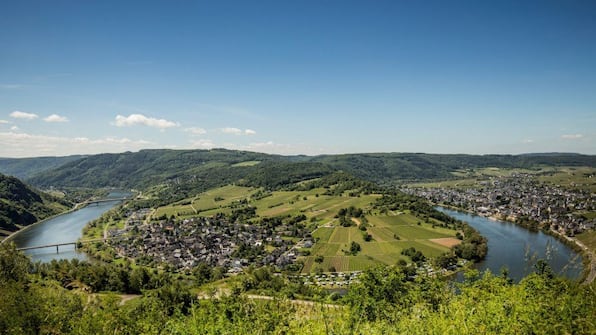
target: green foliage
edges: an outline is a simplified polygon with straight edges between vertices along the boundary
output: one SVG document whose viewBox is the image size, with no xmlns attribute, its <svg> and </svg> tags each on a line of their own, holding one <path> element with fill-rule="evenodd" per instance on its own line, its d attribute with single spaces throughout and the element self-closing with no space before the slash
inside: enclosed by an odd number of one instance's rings
<svg viewBox="0 0 596 335">
<path fill-rule="evenodd" d="M 89 292 L 97 292 L 108 291 L 133 294 L 138 294 L 144 291 L 158 288 L 164 285 L 169 285 L 175 281 L 173 274 L 158 271 L 153 269 L 149 269 L 139 266 L 133 266 L 127 262 L 119 264 L 96 262 L 79 261 L 77 258 L 70 260 L 53 260 L 49 263 L 38 263 L 34 265 L 34 272 L 44 279 L 49 279 L 57 282 L 66 288 L 79 288 Z"/>
<path fill-rule="evenodd" d="M 26 282 L 26 276 L 31 266 L 30 260 L 23 254 L 17 251 L 14 243 L 2 243 L 0 246 L 0 277 L 2 282 Z"/>
<path fill-rule="evenodd" d="M 27 226 L 37 221 L 59 213 L 67 209 L 70 204 L 65 201 L 33 189 L 14 177 L 5 176 L 0 174 L 0 229 L 13 232 L 19 229 L 19 226 Z"/>
<path fill-rule="evenodd" d="M 561 166 L 596 166 L 596 157 L 568 154 L 546 155 L 486 155 L 482 156 L 464 155 L 444 155 L 400 153 L 328 155 L 312 157 L 288 157 L 222 149 L 207 150 L 143 150 L 134 153 L 104 154 L 82 157 L 61 158 L 43 168 L 29 169 L 27 176 L 40 172 L 29 180 L 35 185 L 46 186 L 104 187 L 109 186 L 141 189 L 165 183 L 179 192 L 184 192 L 188 195 L 177 199 L 182 199 L 193 193 L 196 186 L 205 189 L 239 181 L 246 185 L 276 189 L 284 187 L 296 187 L 293 183 L 321 177 L 320 182 L 299 186 L 306 189 L 330 185 L 338 185 L 327 194 L 340 194 L 346 191 L 353 191 L 353 195 L 372 192 L 379 187 L 369 182 L 391 182 L 407 180 L 446 179 L 454 178 L 452 172 L 461 169 L 493 167 L 506 168 L 530 168 L 538 165 Z M 39 165 L 39 158 L 21 160 L 19 164 Z M 0 160 L 0 168 L 9 166 L 15 162 Z M 257 161 L 261 163 L 255 165 L 242 163 Z M 366 180 L 368 184 L 354 178 L 353 176 Z"/>
<path fill-rule="evenodd" d="M 303 294 L 316 295 L 310 288 L 274 274 L 269 268 L 252 269 L 238 279 L 244 291 L 265 292 L 269 297 L 234 294 L 198 301 L 183 281 L 162 281 L 161 285 L 126 303 L 121 303 L 121 297 L 111 293 L 90 295 L 79 289 L 67 290 L 47 276 L 44 280 L 39 272 L 28 273 L 31 264 L 13 247 L 2 245 L 0 255 L 3 273 L 8 273 L 5 268 L 17 268 L 18 275 L 9 280 L 0 280 L 0 334 L 405 334 L 592 334 L 596 328 L 594 316 L 596 312 L 596 284 L 582 285 L 554 277 L 546 266 L 537 266 L 537 272 L 514 284 L 505 276 L 495 276 L 488 272 L 482 275 L 473 273 L 454 290 L 453 284 L 436 277 L 419 276 L 413 280 L 407 266 L 391 267 L 384 266 L 364 271 L 345 297 L 329 296 L 335 305 L 286 300 Z M 84 264 L 78 264 L 66 272 L 75 272 Z"/>
<path fill-rule="evenodd" d="M 85 156 L 74 155 L 73 156 L 59 157 L 46 157 L 24 158 L 0 158 L 0 173 L 16 177 L 22 180 L 26 180 L 31 177 L 39 173 L 59 167 L 66 163 L 80 159 Z"/>
<path fill-rule="evenodd" d="M 426 258 L 421 252 L 412 247 L 402 250 L 401 254 L 410 257 L 413 262 L 418 264 L 423 262 L 427 259 Z"/>
<path fill-rule="evenodd" d="M 353 255 L 351 256 L 355 256 L 361 251 L 361 247 L 360 244 L 354 241 L 353 240 L 350 244 L 349 254 Z"/>
<path fill-rule="evenodd" d="M 493 167 L 504 168 L 530 168 L 543 165 L 550 166 L 596 166 L 596 156 L 590 155 L 566 154 L 502 155 L 425 154 L 421 153 L 372 153 L 361 154 L 326 155 L 313 157 L 312 161 L 324 163 L 362 179 L 377 182 L 413 181 L 415 180 L 454 179 L 453 171 L 463 169 Z"/>
<path fill-rule="evenodd" d="M 454 251 L 457 256 L 464 259 L 470 260 L 477 261 L 481 260 L 485 258 L 488 251 L 487 239 L 479 234 L 476 230 L 471 227 L 466 225 L 465 227 L 463 241 L 459 244 L 454 247 Z"/>
</svg>

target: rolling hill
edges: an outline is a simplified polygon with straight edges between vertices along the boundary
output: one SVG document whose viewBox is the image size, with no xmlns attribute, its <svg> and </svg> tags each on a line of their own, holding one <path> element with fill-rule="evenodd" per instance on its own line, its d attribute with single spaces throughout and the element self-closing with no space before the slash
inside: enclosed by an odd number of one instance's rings
<svg viewBox="0 0 596 335">
<path fill-rule="evenodd" d="M 372 182 L 384 183 L 446 179 L 454 178 L 453 172 L 458 170 L 490 167 L 509 168 L 530 168 L 538 166 L 585 166 L 596 167 L 596 156 L 573 154 L 489 155 L 434 154 L 412 153 L 381 153 L 310 156 L 284 156 L 222 149 L 204 150 L 170 150 L 162 149 L 114 154 L 102 154 L 79 158 L 53 168 L 42 171 L 27 180 L 30 184 L 42 187 L 122 187 L 143 189 L 163 183 L 176 184 L 182 187 L 211 187 L 234 183 L 275 188 L 303 180 L 324 176 L 336 171 L 342 171 Z"/>
<path fill-rule="evenodd" d="M 16 177 L 22 180 L 25 180 L 35 175 L 51 169 L 57 168 L 66 163 L 83 158 L 87 156 L 76 155 L 71 156 L 55 157 L 16 158 L 0 158 L 0 173 Z"/>
<path fill-rule="evenodd" d="M 6 176 L 0 174 L 0 237 L 5 236 L 23 227 L 50 216 L 58 214 L 69 208 L 69 204 L 57 198 L 42 192 L 37 191 L 23 183 L 15 177 Z"/>
</svg>

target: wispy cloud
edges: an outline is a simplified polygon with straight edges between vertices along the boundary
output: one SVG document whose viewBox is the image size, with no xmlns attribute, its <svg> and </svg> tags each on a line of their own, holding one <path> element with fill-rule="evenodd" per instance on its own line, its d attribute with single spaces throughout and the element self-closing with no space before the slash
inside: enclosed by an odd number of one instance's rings
<svg viewBox="0 0 596 335">
<path fill-rule="evenodd" d="M 224 127 L 226 128 L 221 128 L 220 131 L 225 134 L 241 135 L 243 133 L 241 129 L 232 127 Z"/>
<path fill-rule="evenodd" d="M 37 119 L 38 117 L 38 115 L 31 113 L 24 112 L 20 111 L 13 111 L 10 115 L 10 117 L 18 119 L 23 119 L 30 120 Z"/>
<path fill-rule="evenodd" d="M 257 134 L 255 133 L 257 132 L 251 129 L 247 129 L 243 130 L 238 128 L 230 127 L 226 127 L 224 128 L 220 128 L 220 131 L 225 134 L 238 135 L 246 135 L 248 136 Z"/>
<path fill-rule="evenodd" d="M 12 122 L 5 120 L 0 120 L 0 124 L 9 124 Z"/>
<path fill-rule="evenodd" d="M 45 118 L 44 117 L 44 121 L 51 123 L 63 122 L 67 122 L 70 121 L 66 117 L 55 114 L 53 114 L 49 116 Z"/>
<path fill-rule="evenodd" d="M 67 137 L 40 135 L 17 132 L 18 129 L 8 132 L 0 132 L 0 156 L 7 157 L 27 157 L 51 155 L 91 154 L 110 152 L 134 151 L 150 147 L 153 143 L 143 140 L 133 140 L 126 138 L 108 137 L 96 139 L 92 139 L 85 137 Z"/>
<path fill-rule="evenodd" d="M 526 139 L 522 140 L 522 143 L 527 144 L 535 143 L 534 142 L 534 140 L 532 139 Z"/>
<path fill-rule="evenodd" d="M 202 149 L 211 149 L 215 147 L 215 145 L 211 140 L 207 139 L 198 139 L 200 140 L 193 141 L 192 140 L 191 145 L 193 148 Z"/>
<path fill-rule="evenodd" d="M 157 128 L 163 130 L 168 128 L 177 127 L 180 125 L 175 122 L 163 119 L 159 119 L 150 117 L 140 114 L 131 114 L 128 116 L 117 115 L 115 119 L 114 125 L 121 127 L 140 125 Z"/>
<path fill-rule="evenodd" d="M 24 88 L 26 86 L 23 84 L 0 84 L 0 89 L 11 90 Z"/>
<path fill-rule="evenodd" d="M 187 128 L 183 130 L 186 132 L 188 132 L 194 135 L 203 135 L 207 133 L 207 132 L 205 129 L 196 127 L 190 127 L 192 128 Z"/>
<path fill-rule="evenodd" d="M 571 140 L 575 140 L 583 138 L 585 136 L 582 134 L 566 134 L 561 136 L 562 139 Z"/>
</svg>

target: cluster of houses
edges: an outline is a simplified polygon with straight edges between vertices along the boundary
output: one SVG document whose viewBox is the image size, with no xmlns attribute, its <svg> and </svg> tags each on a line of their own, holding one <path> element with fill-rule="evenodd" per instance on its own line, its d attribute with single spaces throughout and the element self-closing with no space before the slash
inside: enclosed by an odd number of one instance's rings
<svg viewBox="0 0 596 335">
<path fill-rule="evenodd" d="M 218 215 L 211 217 L 195 217 L 182 220 L 169 219 L 155 220 L 145 220 L 150 210 L 142 209 L 126 213 L 126 223 L 123 229 L 112 229 L 107 232 L 108 242 L 116 251 L 119 257 L 141 260 L 158 264 L 166 264 L 178 270 L 186 270 L 191 269 L 201 263 L 225 268 L 230 273 L 242 272 L 244 267 L 251 265 L 272 265 L 283 267 L 294 262 L 297 255 L 294 248 L 296 239 L 301 239 L 305 236 L 295 236 L 302 231 L 293 230 L 284 225 L 273 227 L 263 225 L 232 222 L 224 215 Z"/>
<path fill-rule="evenodd" d="M 304 285 L 314 285 L 326 287 L 346 287 L 353 283 L 358 282 L 358 278 L 362 271 L 353 271 L 351 272 L 338 272 L 315 274 L 302 274 L 299 276 Z"/>
<path fill-rule="evenodd" d="M 520 173 L 507 177 L 494 177 L 487 181 L 481 182 L 477 188 L 403 188 L 404 192 L 425 198 L 435 203 L 448 205 L 466 210 L 484 216 L 515 222 L 519 220 L 529 220 L 548 226 L 564 234 L 571 235 L 595 228 L 595 219 L 589 219 L 577 214 L 596 211 L 596 197 L 589 191 L 563 189 L 538 182 L 533 175 Z"/>
</svg>

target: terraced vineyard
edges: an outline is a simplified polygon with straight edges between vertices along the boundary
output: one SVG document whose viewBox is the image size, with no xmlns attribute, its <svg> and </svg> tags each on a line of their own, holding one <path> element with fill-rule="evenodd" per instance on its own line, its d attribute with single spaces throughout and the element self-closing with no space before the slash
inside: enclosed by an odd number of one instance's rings
<svg viewBox="0 0 596 335">
<path fill-rule="evenodd" d="M 399 259 L 410 260 L 407 256 L 401 254 L 402 250 L 412 247 L 422 252 L 425 256 L 430 257 L 437 256 L 449 249 L 435 239 L 453 239 L 456 243 L 455 231 L 438 227 L 433 228 L 433 222 L 426 223 L 409 213 L 401 213 L 392 215 L 374 215 L 367 216 L 370 225 L 367 229 L 367 233 L 372 235 L 372 241 L 364 241 L 363 232 L 357 227 L 344 227 L 336 225 L 329 225 L 318 228 L 312 235 L 317 241 L 311 251 L 311 255 L 305 258 L 302 272 L 307 273 L 317 270 L 326 272 L 334 269 L 338 271 L 352 271 L 361 270 L 377 264 L 395 264 Z M 355 256 L 347 254 L 352 242 L 358 243 L 361 247 L 361 252 Z M 323 256 L 323 261 L 319 263 L 316 262 L 317 256 Z"/>
</svg>

